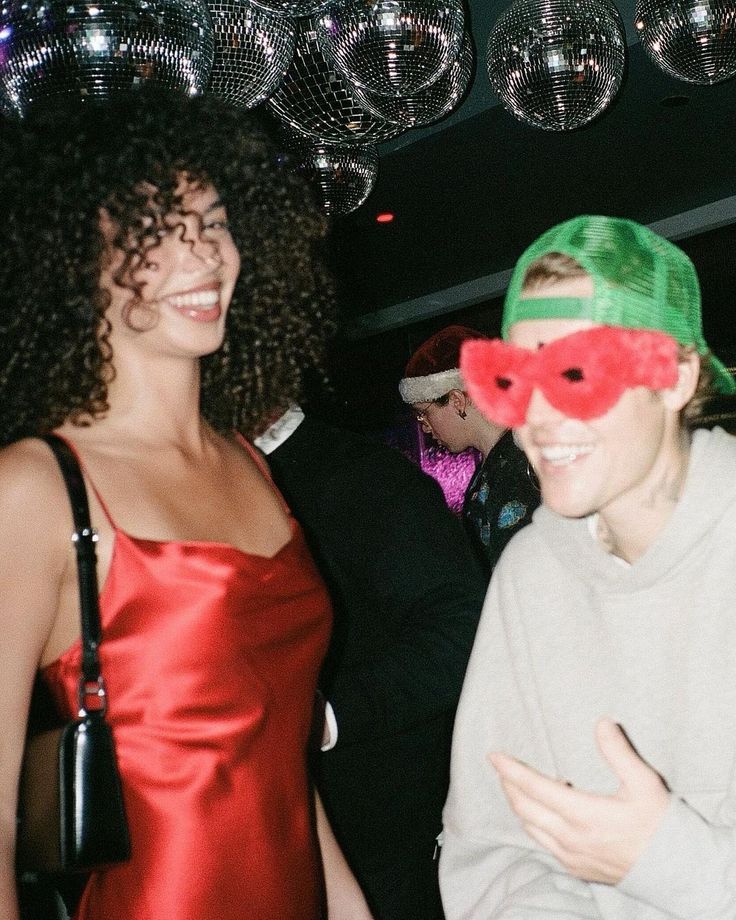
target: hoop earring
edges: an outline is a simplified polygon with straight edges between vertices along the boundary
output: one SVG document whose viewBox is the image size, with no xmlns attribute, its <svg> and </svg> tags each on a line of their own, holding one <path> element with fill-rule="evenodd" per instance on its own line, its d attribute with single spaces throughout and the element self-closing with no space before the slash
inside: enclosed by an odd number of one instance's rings
<svg viewBox="0 0 736 920">
<path fill-rule="evenodd" d="M 463 410 L 456 410 L 458 411 L 458 415 L 463 419 L 466 419 L 467 415 L 467 413 Z"/>
</svg>

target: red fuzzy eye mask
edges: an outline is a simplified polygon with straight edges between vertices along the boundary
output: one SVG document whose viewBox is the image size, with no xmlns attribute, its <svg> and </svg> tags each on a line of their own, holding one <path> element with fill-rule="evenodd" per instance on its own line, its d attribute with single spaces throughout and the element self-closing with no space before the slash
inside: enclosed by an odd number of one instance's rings
<svg viewBox="0 0 736 920">
<path fill-rule="evenodd" d="M 642 385 L 654 390 L 672 387 L 678 380 L 678 361 L 677 342 L 662 332 L 603 326 L 598 326 L 557 339 L 534 351 L 513 346 L 499 339 L 466 341 L 462 346 L 460 368 L 468 392 L 481 411 L 493 421 L 507 427 L 518 427 L 524 424 L 528 405 L 534 389 L 540 389 L 549 403 L 567 416 L 584 420 L 600 417 L 614 406 L 626 389 Z"/>
</svg>

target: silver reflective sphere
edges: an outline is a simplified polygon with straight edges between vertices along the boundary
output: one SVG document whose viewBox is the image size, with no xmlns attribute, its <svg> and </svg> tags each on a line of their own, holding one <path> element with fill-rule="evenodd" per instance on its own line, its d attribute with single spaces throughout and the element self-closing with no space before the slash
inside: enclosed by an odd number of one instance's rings
<svg viewBox="0 0 736 920">
<path fill-rule="evenodd" d="M 499 18 L 490 33 L 487 49 L 487 64 L 490 81 L 505 107 L 518 119 L 533 126 L 548 130 L 569 130 L 582 126 L 603 112 L 613 99 L 620 86 L 625 66 L 626 45 L 623 25 L 614 4 L 605 0 L 516 0 Z"/>
<path fill-rule="evenodd" d="M 458 104 L 466 91 L 473 67 L 474 54 L 471 36 L 466 33 L 461 48 L 460 55 L 437 81 L 418 93 L 405 96 L 387 96 L 374 93 L 356 87 L 355 94 L 360 103 L 370 112 L 407 129 L 429 125 L 439 120 L 451 112 Z"/>
<path fill-rule="evenodd" d="M 215 50 L 210 17 L 204 0 L 36 0 L 4 0 L 0 9 L 0 91 L 3 109 L 22 115 L 35 103 L 71 93 L 94 99 L 105 99 L 115 92 L 149 80 L 169 88 L 196 94 L 206 90 Z"/>
<path fill-rule="evenodd" d="M 378 153 L 375 146 L 347 147 L 325 144 L 316 144 L 297 151 L 294 167 L 315 184 L 324 212 L 331 216 L 348 214 L 364 203 L 374 186 L 378 171 Z"/>
<path fill-rule="evenodd" d="M 296 39 L 296 27 L 289 18 L 264 11 L 245 0 L 210 0 L 209 7 L 212 18 L 215 41 L 214 59 L 209 89 L 211 93 L 240 108 L 249 108 L 263 101 L 274 91 L 284 76 L 293 57 Z"/>
<path fill-rule="evenodd" d="M 252 0 L 259 6 L 266 10 L 295 18 L 309 16 L 323 9 L 331 0 Z"/>
<path fill-rule="evenodd" d="M 381 141 L 401 133 L 401 128 L 365 111 L 356 100 L 354 88 L 327 63 L 318 46 L 311 20 L 304 20 L 299 28 L 294 59 L 278 89 L 265 104 L 279 120 L 299 133 L 330 143 L 364 144 Z"/>
<path fill-rule="evenodd" d="M 635 22 L 643 46 L 655 63 L 665 72 L 676 79 L 698 84 L 711 84 L 725 80 L 736 75 L 736 2 L 725 0 L 638 0 L 635 10 Z"/>
<path fill-rule="evenodd" d="M 458 57 L 464 29 L 464 16 L 462 0 L 360 0 L 352 2 L 332 2 L 316 19 L 318 39 L 325 55 L 350 81 L 367 90 L 386 95 L 405 95 L 417 93 L 435 82 Z"/>
</svg>

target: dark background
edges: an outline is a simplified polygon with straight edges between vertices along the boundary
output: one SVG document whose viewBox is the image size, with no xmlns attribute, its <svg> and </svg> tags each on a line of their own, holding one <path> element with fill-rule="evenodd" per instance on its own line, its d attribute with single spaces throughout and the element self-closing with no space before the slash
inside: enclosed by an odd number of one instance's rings
<svg viewBox="0 0 736 920">
<path fill-rule="evenodd" d="M 342 330 L 333 347 L 330 362 L 330 375 L 333 393 L 313 392 L 313 405 L 348 427 L 379 431 L 404 424 L 410 413 L 401 402 L 398 392 L 398 383 L 408 358 L 417 346 L 436 331 L 451 323 L 462 323 L 490 335 L 499 335 L 503 300 L 502 294 L 479 303 L 456 308 L 450 312 L 411 321 L 404 325 L 357 336 L 350 335 L 351 327 L 344 321 Z M 711 348 L 731 367 L 736 366 L 736 330 L 734 297 L 736 292 L 736 224 L 677 241 L 695 263 L 700 277 L 703 302 L 705 337 Z M 709 406 L 709 414 L 715 417 L 724 413 L 736 416 L 736 398 L 720 398 Z M 344 287 L 340 298 L 346 297 Z"/>
<path fill-rule="evenodd" d="M 508 0 L 470 0 L 469 14 L 476 53 L 475 74 L 468 94 L 458 110 L 438 125 L 408 132 L 380 146 L 379 180 L 367 202 L 349 216 L 334 219 L 330 240 L 331 260 L 340 290 L 341 332 L 331 363 L 336 397 L 330 411 L 355 427 L 381 429 L 404 417 L 396 388 L 408 356 L 430 333 L 452 322 L 462 322 L 492 335 L 498 332 L 502 297 L 511 267 L 525 247 L 548 226 L 580 213 L 602 213 L 635 218 L 680 244 L 693 258 L 701 279 L 706 338 L 714 351 L 730 365 L 736 364 L 736 327 L 733 302 L 736 289 L 736 85 L 733 80 L 712 86 L 698 86 L 672 79 L 659 70 L 644 53 L 633 26 L 633 1 L 618 2 L 630 46 L 624 83 L 612 105 L 595 122 L 572 132 L 548 132 L 523 125 L 499 105 L 486 76 L 485 50 L 488 32 Z M 392 224 L 376 224 L 375 215 L 386 210 L 396 214 Z"/>
</svg>

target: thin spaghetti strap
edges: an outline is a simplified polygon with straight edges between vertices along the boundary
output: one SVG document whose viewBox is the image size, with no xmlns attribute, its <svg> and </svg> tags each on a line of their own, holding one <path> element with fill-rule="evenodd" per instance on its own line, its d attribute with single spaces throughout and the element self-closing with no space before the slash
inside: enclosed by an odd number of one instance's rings
<svg viewBox="0 0 736 920">
<path fill-rule="evenodd" d="M 253 460 L 265 478 L 287 514 L 291 517 L 292 512 L 286 501 L 274 482 L 269 468 L 265 459 L 255 447 L 239 432 L 235 430 L 235 435 L 238 442 L 243 447 Z"/>
<path fill-rule="evenodd" d="M 68 446 L 75 456 L 85 479 L 97 500 L 103 512 L 114 531 L 118 529 L 113 519 L 105 502 L 89 474 L 85 464 L 76 447 L 69 439 L 55 432 L 53 433 Z"/>
</svg>

